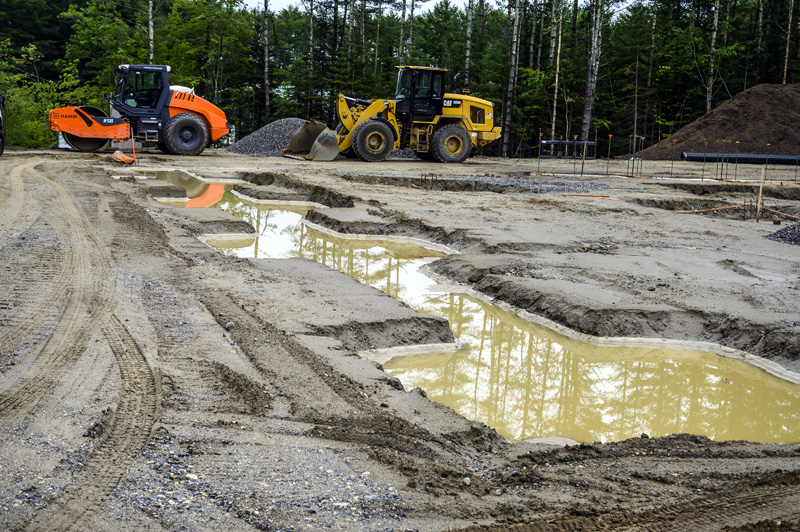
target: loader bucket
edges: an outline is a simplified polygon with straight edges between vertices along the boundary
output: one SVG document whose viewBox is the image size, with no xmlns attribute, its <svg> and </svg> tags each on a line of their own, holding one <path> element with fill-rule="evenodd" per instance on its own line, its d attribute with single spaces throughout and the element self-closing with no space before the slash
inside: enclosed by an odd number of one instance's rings
<svg viewBox="0 0 800 532">
<path fill-rule="evenodd" d="M 295 132 L 290 141 L 287 148 L 282 152 L 283 156 L 304 160 L 313 160 L 330 161 L 336 158 L 339 153 L 339 148 L 337 136 L 335 132 L 329 129 L 322 123 L 315 120 L 308 121 Z"/>
</svg>

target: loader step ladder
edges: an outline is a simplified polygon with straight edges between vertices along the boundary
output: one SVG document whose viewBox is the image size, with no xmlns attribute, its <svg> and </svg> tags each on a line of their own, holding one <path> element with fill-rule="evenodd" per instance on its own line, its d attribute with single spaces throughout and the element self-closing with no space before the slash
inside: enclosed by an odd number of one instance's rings
<svg viewBox="0 0 800 532">
<path fill-rule="evenodd" d="M 427 128 L 412 128 L 412 135 L 413 145 L 415 150 L 421 152 L 429 152 L 429 137 Z"/>
</svg>

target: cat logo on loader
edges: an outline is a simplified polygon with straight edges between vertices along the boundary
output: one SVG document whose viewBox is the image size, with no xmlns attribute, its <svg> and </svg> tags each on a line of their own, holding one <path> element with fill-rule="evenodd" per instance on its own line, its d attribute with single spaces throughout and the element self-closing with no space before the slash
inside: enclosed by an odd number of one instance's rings
<svg viewBox="0 0 800 532">
<path fill-rule="evenodd" d="M 50 110 L 48 121 L 49 129 L 62 133 L 67 143 L 78 151 L 93 152 L 105 146 L 108 141 L 124 141 L 130 139 L 155 142 L 158 148 L 166 153 L 180 155 L 198 155 L 211 143 L 229 134 L 230 126 L 223 111 L 206 100 L 195 95 L 191 89 L 169 85 L 170 67 L 165 65 L 119 65 L 115 92 L 107 97 L 112 108 L 120 113 L 121 117 L 109 117 L 99 108 L 92 106 L 73 106 Z"/>
<path fill-rule="evenodd" d="M 335 111 L 340 121 L 334 132 L 315 120 L 308 122 L 296 131 L 283 155 L 294 158 L 309 160 L 333 160 L 339 154 L 372 162 L 385 160 L 393 149 L 409 148 L 422 159 L 456 163 L 465 161 L 473 148 L 485 145 L 500 137 L 501 127 L 494 127 L 494 108 L 491 102 L 471 96 L 466 89 L 461 95 L 457 93 L 457 74 L 453 80 L 453 93 L 444 93 L 444 69 L 401 65 L 398 69 L 397 88 L 393 99 L 365 100 L 338 95 Z"/>
</svg>

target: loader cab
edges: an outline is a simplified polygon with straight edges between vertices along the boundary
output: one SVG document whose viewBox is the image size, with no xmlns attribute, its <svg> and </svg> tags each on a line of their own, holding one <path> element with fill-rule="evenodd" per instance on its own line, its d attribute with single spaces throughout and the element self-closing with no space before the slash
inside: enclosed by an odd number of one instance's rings
<svg viewBox="0 0 800 532">
<path fill-rule="evenodd" d="M 395 98 L 397 102 L 397 116 L 402 123 L 418 122 L 433 122 L 442 112 L 445 88 L 444 79 L 445 69 L 425 67 L 412 67 L 404 66 L 398 67 L 398 74 Z"/>
</svg>

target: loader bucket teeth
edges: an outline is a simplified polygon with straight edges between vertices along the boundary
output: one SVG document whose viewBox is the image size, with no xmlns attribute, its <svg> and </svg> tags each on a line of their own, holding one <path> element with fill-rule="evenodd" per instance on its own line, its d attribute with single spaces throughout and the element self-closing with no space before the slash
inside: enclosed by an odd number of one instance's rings
<svg viewBox="0 0 800 532">
<path fill-rule="evenodd" d="M 315 120 L 309 120 L 295 132 L 287 147 L 281 154 L 287 157 L 305 160 L 324 160 L 329 161 L 334 159 L 338 155 L 339 151 L 338 142 L 336 133 L 327 128 L 324 124 Z"/>
</svg>

